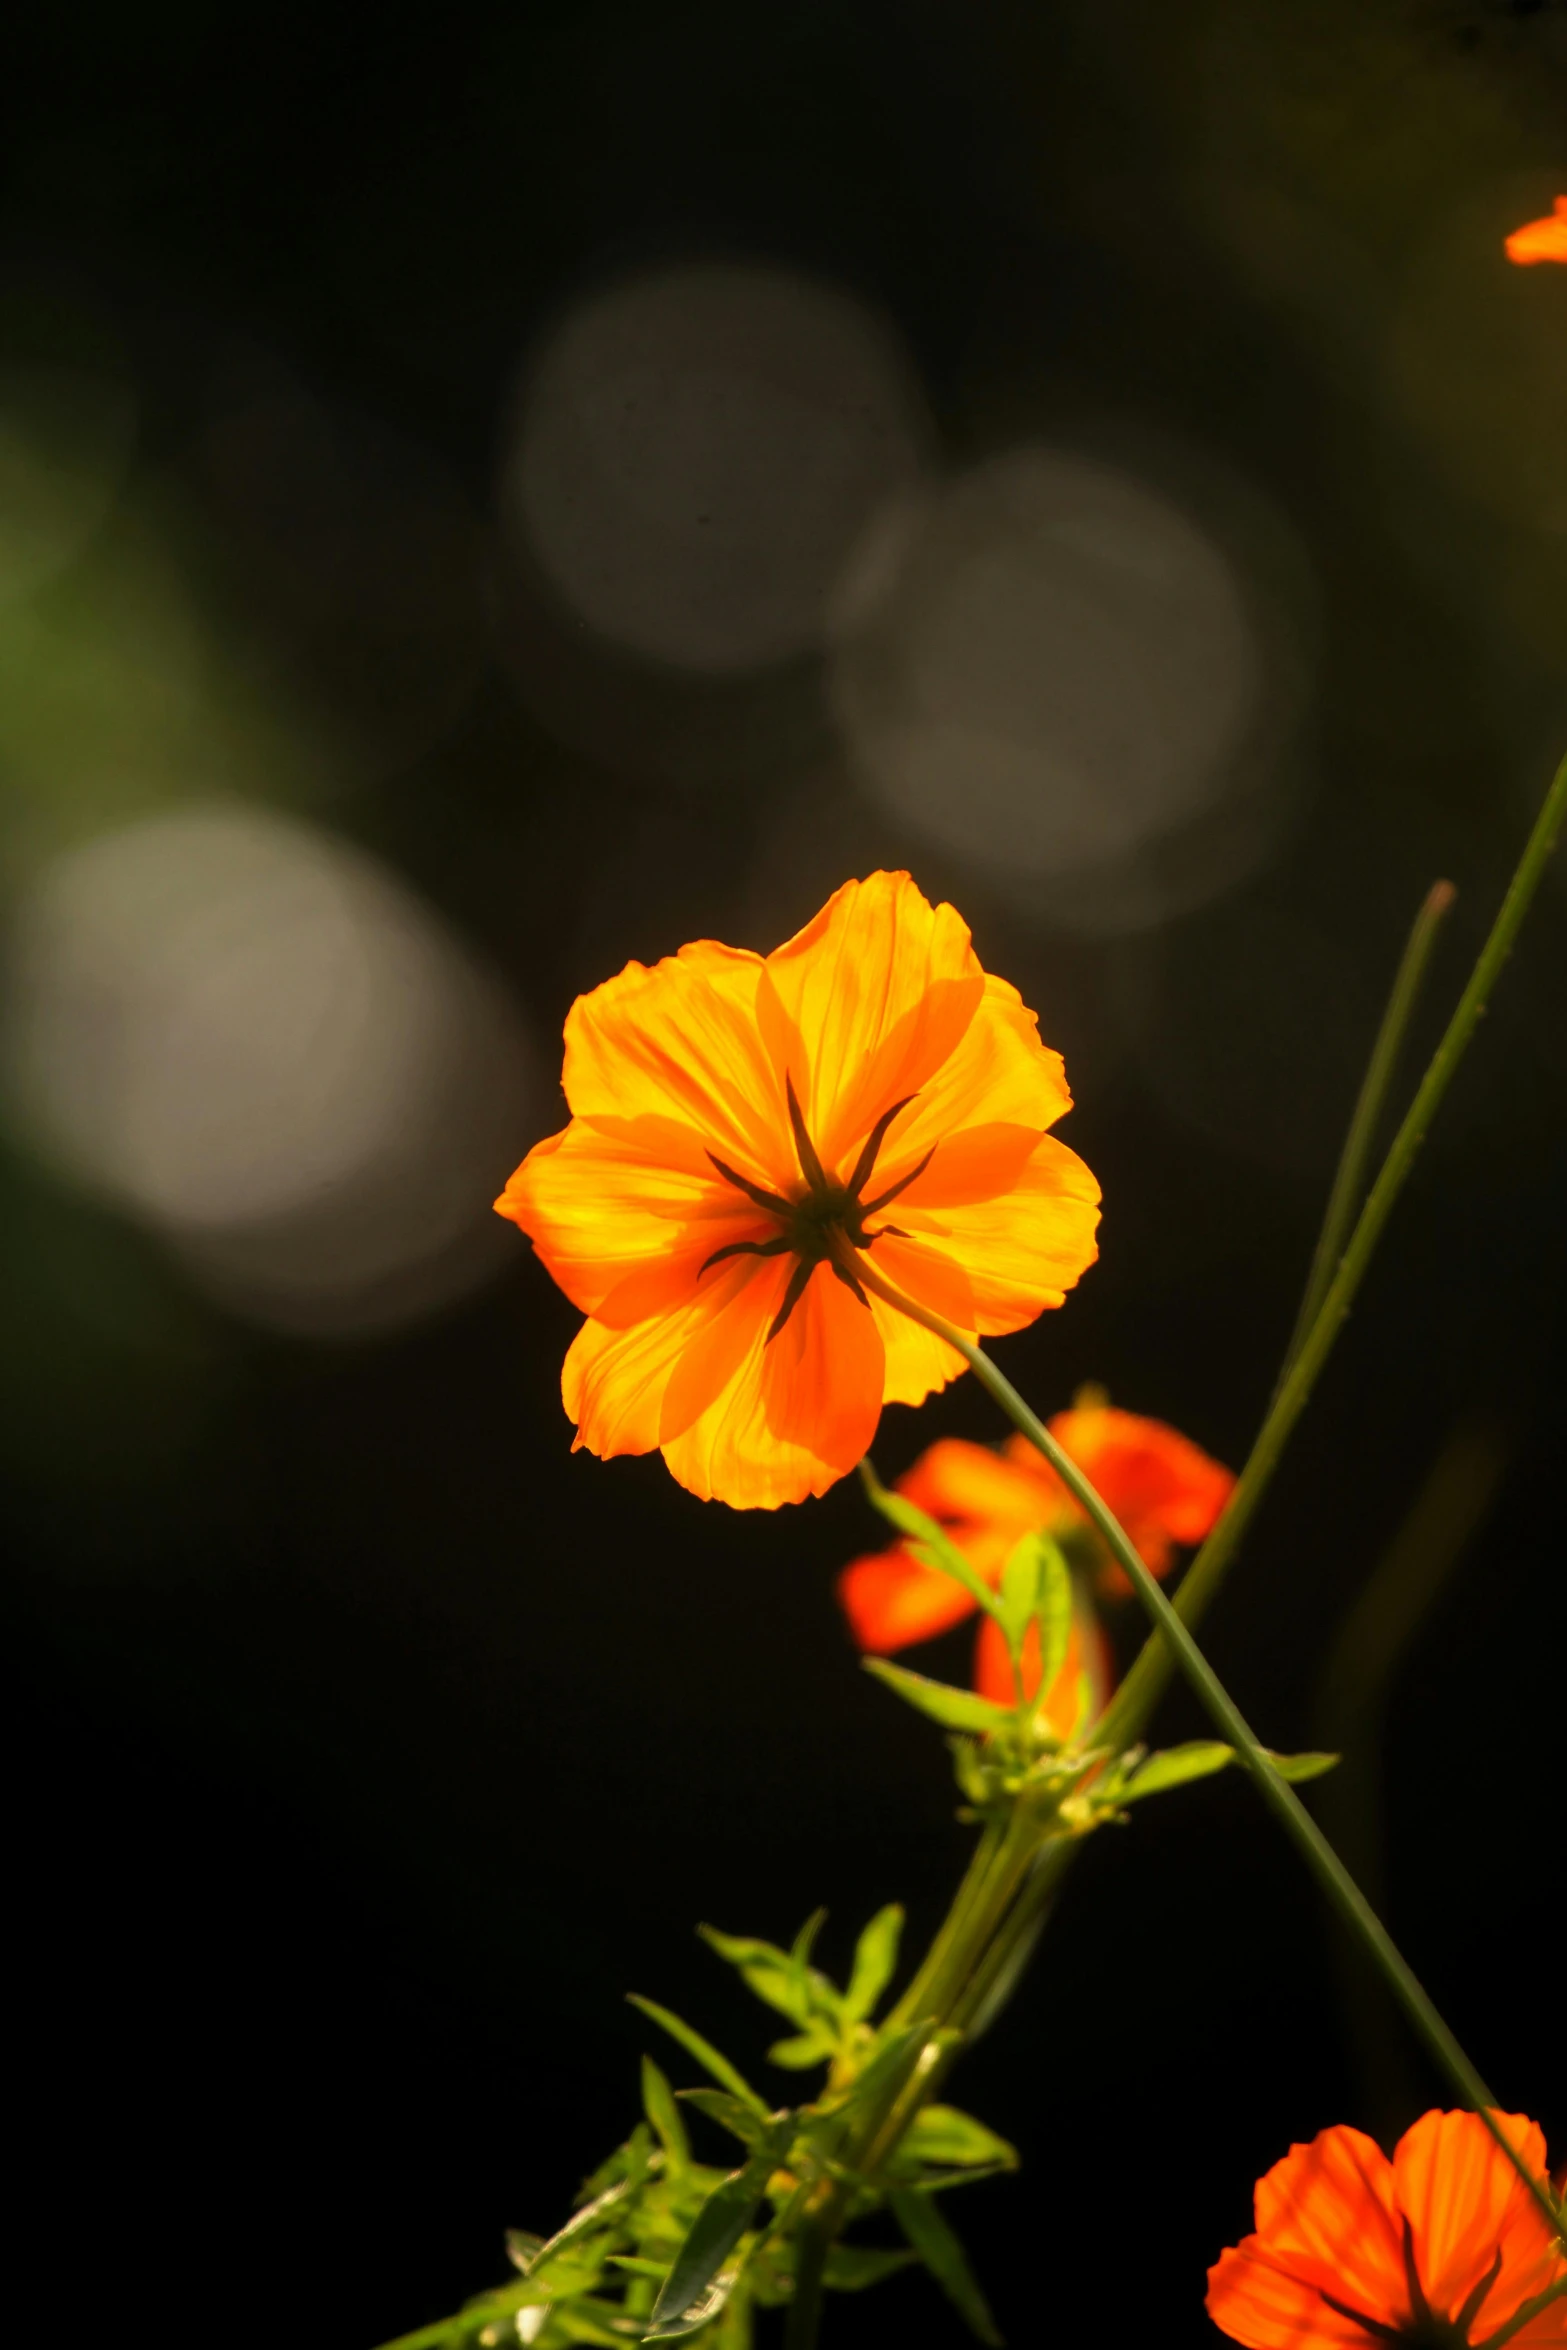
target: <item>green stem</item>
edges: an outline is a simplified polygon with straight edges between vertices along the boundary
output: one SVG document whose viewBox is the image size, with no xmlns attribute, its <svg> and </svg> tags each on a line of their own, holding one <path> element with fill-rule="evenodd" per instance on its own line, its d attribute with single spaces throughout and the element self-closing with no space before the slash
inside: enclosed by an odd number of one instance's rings
<svg viewBox="0 0 1567 2350">
<path fill-rule="evenodd" d="M 1226 1510 L 1182 1579 L 1175 1606 L 1184 1625 L 1198 1624 L 1216 1594 L 1350 1308 L 1383 1229 L 1515 941 L 1567 813 L 1567 761 L 1558 768 L 1480 956 L 1356 1222 L 1311 1329 L 1278 1388 Z M 1172 1675 L 1172 1653 L 1162 1638 L 1152 1635 L 1121 1684 L 1095 1734 L 1107 1743 L 1125 1745 L 1139 1734 Z"/>
<path fill-rule="evenodd" d="M 860 1278 L 887 1301 L 959 1350 L 989 1394 L 1067 1486 L 1133 1584 L 1155 1626 L 1212 1718 L 1230 1739 L 1268 1805 L 1302 1853 L 1324 1891 L 1368 1949 L 1431 2055 L 1466 2103 L 1477 2112 L 1558 2233 L 1567 2235 L 1567 2226 L 1549 2189 L 1536 2179 L 1495 2118 L 1496 2099 L 1471 2063 L 1312 1817 L 1267 1756 L 1170 1601 L 1098 1491 L 982 1349 L 942 1317 L 907 1297 L 864 1261 Z"/>
<path fill-rule="evenodd" d="M 1366 1166 L 1440 927 L 1457 894 L 1452 883 L 1441 879 L 1431 887 L 1416 918 L 1399 965 L 1358 1094 L 1332 1186 L 1297 1319 L 1281 1365 L 1280 1382 L 1288 1374 L 1316 1320 L 1341 1257 L 1352 1220 L 1364 1195 Z"/>
</svg>

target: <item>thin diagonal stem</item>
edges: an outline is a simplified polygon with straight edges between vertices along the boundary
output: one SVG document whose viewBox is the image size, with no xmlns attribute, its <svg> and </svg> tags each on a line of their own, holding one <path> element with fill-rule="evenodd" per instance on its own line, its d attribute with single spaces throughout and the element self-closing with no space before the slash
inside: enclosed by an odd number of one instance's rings
<svg viewBox="0 0 1567 2350">
<path fill-rule="evenodd" d="M 1175 1601 L 1176 1612 L 1188 1627 L 1198 1623 L 1218 1590 L 1355 1297 L 1383 1229 L 1506 962 L 1567 815 L 1567 761 L 1562 760 L 1474 969 L 1359 1215 L 1309 1333 L 1276 1392 L 1226 1510 L 1184 1576 Z M 1146 1723 L 1173 1670 L 1171 1652 L 1161 1638 L 1151 1635 L 1114 1697 L 1095 1735 L 1110 1743 L 1128 1744 Z"/>
<path fill-rule="evenodd" d="M 866 1267 L 862 1275 L 883 1299 L 955 1347 L 1005 1414 L 1053 1468 L 1095 1526 L 1115 1560 L 1129 1576 L 1155 1626 L 1210 1715 L 1233 1744 L 1268 1805 L 1302 1853 L 1324 1891 L 1369 1950 L 1428 2050 L 1466 2103 L 1477 2112 L 1558 2233 L 1567 2241 L 1567 2226 L 1548 2187 L 1536 2179 L 1495 2118 L 1496 2098 L 1480 2077 L 1314 1820 L 1272 1763 L 1116 1517 L 1089 1480 L 982 1349 L 939 1315 L 904 1295 L 880 1274 Z"/>
<path fill-rule="evenodd" d="M 1316 1319 L 1342 1255 L 1351 1224 L 1365 1192 L 1370 1153 L 1441 925 L 1457 894 L 1452 883 L 1442 879 L 1432 886 L 1415 920 L 1389 996 L 1355 1104 L 1333 1182 L 1297 1319 L 1279 1371 L 1280 1382 L 1286 1377 Z"/>
</svg>

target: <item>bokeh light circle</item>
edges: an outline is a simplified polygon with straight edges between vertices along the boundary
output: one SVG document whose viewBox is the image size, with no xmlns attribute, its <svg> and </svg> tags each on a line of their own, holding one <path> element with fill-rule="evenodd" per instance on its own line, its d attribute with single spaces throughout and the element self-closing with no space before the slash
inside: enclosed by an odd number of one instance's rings
<svg viewBox="0 0 1567 2350">
<path fill-rule="evenodd" d="M 918 383 L 890 328 L 851 294 L 779 268 L 694 264 L 661 270 L 603 291 L 568 315 L 531 366 L 501 489 L 503 521 L 575 616 L 619 649 L 688 673 L 734 677 L 790 660 L 820 643 L 830 594 L 846 554 L 878 506 L 919 479 L 929 436 Z"/>
<path fill-rule="evenodd" d="M 159 1230 L 208 1286 L 252 1318 L 296 1329 L 349 1332 L 402 1321 L 470 1288 L 498 1258 L 488 1204 L 524 1137 L 529 1086 L 527 1049 L 498 992 L 435 915 L 371 857 L 315 829 L 258 809 L 215 804 L 147 820 L 94 840 L 49 868 L 16 918 L 8 958 L 4 1071 L 10 1120 L 59 1171 Z"/>
<path fill-rule="evenodd" d="M 1251 753 L 1270 694 L 1267 653 L 1242 580 L 1222 546 L 1165 493 L 1121 470 L 1070 450 L 1029 445 L 994 458 L 947 486 L 888 507 L 867 534 L 839 586 L 833 678 L 834 709 L 862 779 L 888 812 L 1010 890 L 1071 887 L 1077 875 L 1100 875 L 1208 818 L 1254 774 Z M 1212 843 L 1214 886 L 1230 877 L 1223 842 Z"/>
</svg>

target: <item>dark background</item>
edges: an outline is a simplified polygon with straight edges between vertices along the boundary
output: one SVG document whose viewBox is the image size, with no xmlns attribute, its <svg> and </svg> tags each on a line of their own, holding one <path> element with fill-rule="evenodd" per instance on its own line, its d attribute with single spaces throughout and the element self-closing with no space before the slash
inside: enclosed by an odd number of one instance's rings
<svg viewBox="0 0 1567 2350">
<path fill-rule="evenodd" d="M 1505 271 L 1499 239 L 1567 182 L 1567 9 L 1286 0 L 1213 5 L 460 6 L 374 18 L 288 6 L 247 15 L 157 1 L 59 12 L 14 29 L 3 89 L 6 265 L 112 323 L 138 388 L 141 467 L 179 479 L 227 355 L 261 350 L 344 415 L 376 418 L 441 459 L 483 519 L 522 354 L 579 290 L 673 255 L 772 259 L 842 282 L 890 313 L 915 357 L 948 462 L 960 464 L 1086 404 L 1221 460 L 1285 518 L 1310 583 L 1310 681 L 1290 828 L 1239 886 L 1151 932 L 1085 939 L 1026 913 L 878 813 L 789 820 L 765 758 L 650 778 L 633 756 L 571 747 L 495 658 L 417 757 L 330 803 L 330 822 L 405 874 L 504 975 L 545 1050 L 576 991 L 696 935 L 771 946 L 851 870 L 908 861 L 931 895 L 950 892 L 1065 1054 L 1078 1102 L 1066 1132 L 1104 1183 L 1103 1259 L 1065 1309 L 1000 1350 L 1011 1377 L 1048 1409 L 1089 1376 L 1237 1463 L 1270 1388 L 1378 1002 L 1420 892 L 1441 871 L 1461 885 L 1431 1004 L 1452 999 L 1567 730 L 1567 556 L 1486 467 L 1567 465 L 1567 273 Z M 20 2257 L 52 2318 L 162 2340 L 370 2346 L 501 2278 L 506 2224 L 548 2230 L 633 2115 L 639 1989 L 697 2017 L 750 2068 L 768 2029 L 690 1932 L 697 1919 L 784 1939 L 822 1901 L 830 1964 L 885 1899 L 934 1924 L 965 1850 L 940 1742 L 860 1677 L 830 1598 L 836 1567 L 875 1538 L 854 1486 L 767 1518 L 695 1503 L 660 1464 L 571 1456 L 556 1378 L 576 1318 L 519 1243 L 488 1287 L 389 1334 L 327 1342 L 267 1333 L 205 1301 L 154 1237 L 74 1196 L 19 1145 L 4 1166 L 10 2025 L 33 2206 Z M 1310 1743 L 1335 1630 L 1453 1432 L 1480 1427 L 1500 1467 L 1478 1529 L 1405 1650 L 1354 1786 L 1384 1790 L 1390 1923 L 1496 2091 L 1567 2147 L 1553 1886 L 1560 1873 L 1566 907 L 1553 877 L 1210 1632 L 1216 1664 L 1272 1744 Z M 954 2094 L 1022 2145 L 1022 2175 L 973 2191 L 965 2231 L 1010 2340 L 1203 2341 L 1202 2271 L 1248 2224 L 1250 2183 L 1292 2141 L 1342 2118 L 1394 2129 L 1443 2092 L 1412 2057 L 1356 2064 L 1315 1898 L 1242 1784 L 1213 1782 L 1095 1841 L 1007 2025 L 966 2062 Z M 1515 385 L 1481 386 L 1444 444 L 1405 416 L 1379 368 L 1445 221 L 1464 219 L 1520 304 Z M 239 635 L 352 730 L 376 703 L 352 644 L 300 625 L 213 525 L 193 573 Z M 832 2312 L 831 2340 L 957 2339 L 932 2291 L 907 2279 Z M 966 1384 L 881 1431 L 886 1474 L 938 1432 L 995 1433 Z M 1470 270 L 1429 349 L 1491 335 Z M 606 704 L 663 690 L 605 658 Z M 1333 987 L 1289 960 L 1298 940 L 1329 943 Z M 1176 1696 L 1160 1735 L 1198 1727 Z"/>
</svg>

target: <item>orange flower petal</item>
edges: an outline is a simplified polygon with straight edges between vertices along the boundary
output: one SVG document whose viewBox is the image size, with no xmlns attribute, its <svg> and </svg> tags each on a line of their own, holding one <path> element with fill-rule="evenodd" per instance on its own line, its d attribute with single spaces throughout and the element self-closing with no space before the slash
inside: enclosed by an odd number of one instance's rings
<svg viewBox="0 0 1567 2350">
<path fill-rule="evenodd" d="M 993 1526 L 1009 1548 L 1020 1535 L 1044 1523 L 1040 1492 L 1044 1484 L 1064 1501 L 1067 1497 L 1048 1467 L 1029 1446 L 1026 1464 L 965 1439 L 945 1438 L 931 1445 L 898 1483 L 897 1490 L 929 1516 L 948 1526 L 956 1536 L 974 1529 Z"/>
<path fill-rule="evenodd" d="M 752 1262 L 739 1259 L 678 1310 L 617 1330 L 589 1318 L 566 1354 L 561 1392 L 567 1413 L 578 1424 L 575 1448 L 585 1447 L 604 1459 L 647 1452 L 659 1445 L 663 1398 L 682 1356 L 715 1317 L 734 1301 L 744 1302 L 759 1334 L 765 1327 L 771 1283 L 756 1279 Z"/>
<path fill-rule="evenodd" d="M 1477 2114 L 1428 2112 L 1407 2131 L 1394 2151 L 1393 2168 L 1398 2203 L 1411 2223 L 1417 2269 L 1431 2306 L 1445 2316 L 1456 2314 L 1503 2250 L 1503 2267 L 1481 2304 L 1473 2331 L 1480 2336 L 1495 2331 L 1525 2302 L 1567 2271 L 1567 2266 L 1531 2196 Z M 1546 2145 L 1540 2127 L 1522 2115 L 1497 2115 L 1521 2153 L 1543 2179 L 1546 2171 Z M 1567 2305 L 1560 2306 L 1556 2339 L 1567 2340 Z"/>
<path fill-rule="evenodd" d="M 985 980 L 966 926 L 950 905 L 931 906 L 906 872 L 879 873 L 844 885 L 806 928 L 767 958 L 767 977 L 783 1019 L 763 1011 L 775 1055 L 802 1049 L 806 1066 L 792 1073 L 808 1127 L 828 1170 L 844 1176 L 873 1124 L 892 1104 L 924 1089 L 957 1048 L 985 992 Z"/>
<path fill-rule="evenodd" d="M 1408 2300 L 1391 2163 L 1372 2139 L 1345 2124 L 1321 2131 L 1309 2144 L 1298 2144 L 1258 2182 L 1254 2195 L 1257 2230 L 1275 2259 L 1310 2273 L 1310 2263 L 1326 2263 L 1340 2276 L 1339 2298 L 1386 2322 L 1398 2322 L 1408 2315 Z"/>
<path fill-rule="evenodd" d="M 1252 2350 L 1368 2350 L 1372 2337 L 1324 2300 L 1318 2284 L 1333 2288 L 1329 2272 L 1319 2271 L 1311 2282 L 1292 2265 L 1281 2264 L 1269 2251 L 1262 2238 L 1253 2234 L 1223 2253 L 1209 2273 L 1206 2307 L 1216 2326 Z"/>
<path fill-rule="evenodd" d="M 1002 1334 L 1023 1327 L 1047 1307 L 1059 1305 L 1097 1255 L 1099 1186 L 1083 1162 L 1051 1135 L 1042 1135 L 1011 1191 L 990 1200 L 933 1211 L 914 1201 L 917 1185 L 895 1203 L 896 1220 L 917 1239 L 927 1239 L 963 1264 L 972 1286 L 979 1334 Z"/>
<path fill-rule="evenodd" d="M 873 1295 L 870 1307 L 882 1338 L 885 1354 L 883 1402 L 916 1405 L 963 1374 L 967 1367 L 963 1357 L 933 1333 Z"/>
<path fill-rule="evenodd" d="M 540 1141 L 516 1171 L 496 1207 L 527 1230 L 547 1270 L 581 1311 L 594 1314 L 628 1280 L 651 1276 L 652 1288 L 624 1295 L 618 1308 L 604 1317 L 622 1324 L 680 1301 L 694 1283 L 697 1268 L 716 1247 L 758 1234 L 769 1221 L 752 1203 L 716 1175 L 692 1130 L 682 1163 L 682 1132 L 668 1120 L 621 1121 L 617 1131 L 601 1131 L 598 1122 L 578 1119 L 563 1132 Z"/>
<path fill-rule="evenodd" d="M 1509 260 L 1522 266 L 1546 262 L 1567 263 L 1567 197 L 1557 196 L 1552 215 L 1524 224 L 1505 239 L 1505 251 Z"/>
<path fill-rule="evenodd" d="M 985 974 L 981 1001 L 960 1041 L 893 1128 L 878 1159 L 878 1180 L 890 1184 L 913 1172 L 928 1153 L 934 1153 L 928 1173 L 934 1202 L 945 1199 L 944 1182 L 936 1163 L 943 1152 L 953 1153 L 971 1130 L 1010 1126 L 1041 1135 L 1072 1107 L 1061 1056 L 1041 1043 L 1036 1015 L 1027 1010 L 1015 988 L 992 974 Z M 896 1220 L 904 1223 L 903 1206 L 921 1199 L 922 1176 L 900 1197 Z"/>
<path fill-rule="evenodd" d="M 974 1612 L 975 1603 L 961 1585 L 940 1571 L 923 1566 L 905 1550 L 897 1548 L 859 1558 L 840 1573 L 836 1591 L 857 1644 L 865 1653 L 886 1654 L 936 1636 Z"/>
<path fill-rule="evenodd" d="M 755 1016 L 761 958 L 704 940 L 649 968 L 635 963 L 573 1004 L 565 1025 L 563 1088 L 574 1116 L 620 1120 L 652 1116 L 673 1120 L 743 1173 L 770 1187 L 799 1173 L 788 1124 L 781 1078 L 762 1040 Z"/>
<path fill-rule="evenodd" d="M 787 1325 L 770 1342 L 765 1334 L 788 1280 L 788 1260 L 776 1260 L 753 1279 L 752 1290 L 769 1305 L 750 1347 L 726 1385 L 688 1429 L 664 1446 L 666 1462 L 677 1480 L 702 1498 L 721 1498 L 733 1506 L 772 1508 L 824 1492 L 864 1456 L 879 1417 L 884 1373 L 883 1347 L 873 1316 L 824 1266 L 816 1267 Z"/>
<path fill-rule="evenodd" d="M 1108 1694 L 1113 1678 L 1108 1649 L 1098 1625 L 1080 1617 L 1073 1622 L 1066 1654 L 1045 1704 L 1045 1722 L 1057 1738 L 1068 1739 L 1078 1724 L 1080 1675 L 1088 1671 L 1091 1711 L 1098 1712 Z M 980 1624 L 976 1640 L 973 1684 L 978 1693 L 1006 1706 L 1017 1703 L 1017 1691 L 1005 1638 L 994 1619 L 987 1616 Z M 1041 1643 L 1037 1624 L 1032 1624 L 1025 1637 L 1022 1658 L 1023 1695 L 1028 1699 L 1036 1695 L 1041 1677 Z"/>
</svg>

